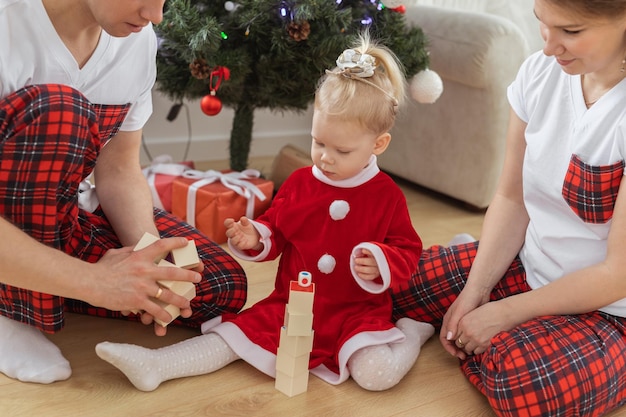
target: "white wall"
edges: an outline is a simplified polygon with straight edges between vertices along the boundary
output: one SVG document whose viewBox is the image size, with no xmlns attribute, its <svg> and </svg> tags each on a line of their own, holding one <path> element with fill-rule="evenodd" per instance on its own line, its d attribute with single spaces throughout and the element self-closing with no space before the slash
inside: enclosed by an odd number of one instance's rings
<svg viewBox="0 0 626 417">
<path fill-rule="evenodd" d="M 312 113 L 310 109 L 303 113 L 290 112 L 274 113 L 264 109 L 255 110 L 250 156 L 267 156 L 276 155 L 283 146 L 290 143 L 304 150 L 310 149 L 310 134 Z M 199 101 L 186 102 L 189 109 L 192 137 L 188 155 L 188 159 L 199 161 L 220 160 L 229 160 L 228 150 L 231 126 L 234 113 L 232 109 L 224 107 L 217 116 L 208 116 L 201 112 Z M 154 111 L 151 118 L 144 128 L 144 140 L 151 157 L 169 153 L 176 162 L 182 160 L 188 139 L 188 124 L 185 108 L 182 108 L 177 118 L 171 123 L 166 117 L 173 103 L 163 95 L 156 91 L 153 94 Z M 146 153 L 142 152 L 142 164 L 148 163 L 149 159 Z"/>
</svg>

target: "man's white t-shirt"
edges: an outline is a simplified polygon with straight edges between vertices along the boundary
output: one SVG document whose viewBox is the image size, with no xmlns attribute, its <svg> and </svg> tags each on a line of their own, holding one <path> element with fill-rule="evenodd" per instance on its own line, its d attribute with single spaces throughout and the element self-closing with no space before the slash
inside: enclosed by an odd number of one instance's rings
<svg viewBox="0 0 626 417">
<path fill-rule="evenodd" d="M 532 288 L 538 288 L 569 273 L 601 262 L 606 256 L 608 234 L 612 224 L 612 211 L 620 181 L 623 177 L 626 148 L 626 80 L 622 81 L 603 96 L 588 110 L 585 104 L 579 75 L 567 75 L 552 57 L 547 57 L 540 51 L 530 56 L 521 67 L 517 77 L 508 90 L 508 99 L 514 111 L 526 124 L 526 149 L 523 171 L 524 200 L 530 221 L 520 256 L 527 274 L 527 281 Z M 626 298 L 600 310 L 626 318 Z"/>
<path fill-rule="evenodd" d="M 52 83 L 68 85 L 79 91 L 93 104 L 112 105 L 131 104 L 129 112 L 120 129 L 130 131 L 141 129 L 152 113 L 151 89 L 156 79 L 156 53 L 157 47 L 156 36 L 150 24 L 141 31 L 122 38 L 113 37 L 103 31 L 96 49 L 86 64 L 81 69 L 56 32 L 46 12 L 41 0 L 0 0 L 0 99 L 27 85 Z"/>
</svg>

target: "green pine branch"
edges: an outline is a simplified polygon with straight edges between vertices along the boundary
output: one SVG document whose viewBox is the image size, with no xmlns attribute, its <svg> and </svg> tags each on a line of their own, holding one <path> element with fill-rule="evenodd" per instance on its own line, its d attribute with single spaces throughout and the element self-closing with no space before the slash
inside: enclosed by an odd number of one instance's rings
<svg viewBox="0 0 626 417">
<path fill-rule="evenodd" d="M 427 41 L 421 29 L 407 24 L 403 14 L 381 7 L 380 2 L 365 0 L 312 0 L 238 0 L 236 11 L 227 11 L 222 0 L 168 0 L 163 21 L 156 29 L 161 41 L 157 58 L 157 88 L 175 101 L 200 98 L 211 92 L 210 78 L 198 79 L 191 74 L 189 65 L 198 59 L 203 59 L 210 68 L 225 66 L 230 70 L 230 79 L 222 82 L 216 94 L 225 106 L 235 109 L 236 114 L 231 137 L 231 169 L 243 170 L 247 165 L 253 114 L 255 108 L 268 108 L 274 111 L 304 111 L 312 101 L 317 82 L 325 69 L 333 67 L 337 56 L 352 43 L 355 37 L 367 27 L 373 39 L 378 39 L 396 53 L 405 67 L 407 79 L 428 66 Z M 310 31 L 299 40 L 289 34 L 290 24 L 309 24 Z M 366 19 L 371 19 L 371 24 L 363 25 Z"/>
</svg>

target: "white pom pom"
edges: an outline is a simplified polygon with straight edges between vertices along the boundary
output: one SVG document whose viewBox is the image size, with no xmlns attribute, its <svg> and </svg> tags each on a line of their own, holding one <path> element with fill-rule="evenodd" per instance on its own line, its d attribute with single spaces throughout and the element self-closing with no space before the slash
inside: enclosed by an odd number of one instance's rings
<svg viewBox="0 0 626 417">
<path fill-rule="evenodd" d="M 344 219 L 350 210 L 349 203 L 343 200 L 336 200 L 331 203 L 329 210 L 329 214 L 333 220 L 340 220 Z"/>
<path fill-rule="evenodd" d="M 336 265 L 336 261 L 334 257 L 333 256 L 328 254 L 324 254 L 318 261 L 318 268 L 321 272 L 325 274 L 329 274 L 332 273 Z"/>
<path fill-rule="evenodd" d="M 383 0 L 382 3 L 383 3 L 385 7 L 393 9 L 405 4 L 405 0 Z"/>
<path fill-rule="evenodd" d="M 421 103 L 434 103 L 440 96 L 443 91 L 443 82 L 437 73 L 429 69 L 421 71 L 413 77 L 410 83 L 410 94 L 415 100 Z"/>
<path fill-rule="evenodd" d="M 226 1 L 224 4 L 225 10 L 228 10 L 226 11 L 231 12 L 237 9 L 240 5 L 235 3 L 231 1 Z"/>
</svg>

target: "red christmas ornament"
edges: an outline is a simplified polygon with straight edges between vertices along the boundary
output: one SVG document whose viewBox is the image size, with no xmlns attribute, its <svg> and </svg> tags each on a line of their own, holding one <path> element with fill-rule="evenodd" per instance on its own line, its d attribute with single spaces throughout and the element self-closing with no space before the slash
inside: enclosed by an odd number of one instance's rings
<svg viewBox="0 0 626 417">
<path fill-rule="evenodd" d="M 404 14 L 406 12 L 406 8 L 405 5 L 400 5 L 400 6 L 393 8 L 392 9 L 392 10 L 401 14 Z"/>
<path fill-rule="evenodd" d="M 206 115 L 213 116 L 218 114 L 222 108 L 222 102 L 216 95 L 217 90 L 221 84 L 222 80 L 228 80 L 230 77 L 230 70 L 226 67 L 217 66 L 211 73 L 209 81 L 210 93 L 202 98 L 200 103 L 201 109 Z"/>
<path fill-rule="evenodd" d="M 215 92 L 213 91 L 207 95 L 202 98 L 200 103 L 201 109 L 206 115 L 211 116 L 217 115 L 221 111 L 222 107 L 222 103 L 220 99 L 215 96 Z"/>
</svg>

